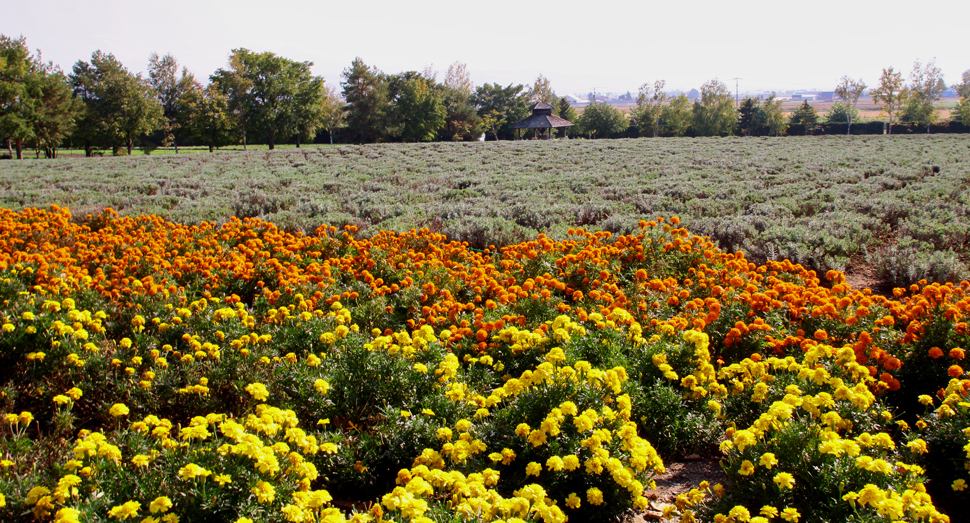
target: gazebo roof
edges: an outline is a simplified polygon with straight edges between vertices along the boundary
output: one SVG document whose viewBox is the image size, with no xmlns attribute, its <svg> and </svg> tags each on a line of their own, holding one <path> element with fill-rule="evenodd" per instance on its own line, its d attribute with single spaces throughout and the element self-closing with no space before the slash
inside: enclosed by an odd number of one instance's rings
<svg viewBox="0 0 970 523">
<path fill-rule="evenodd" d="M 510 126 L 514 129 L 547 128 L 555 128 L 573 126 L 573 123 L 554 115 L 537 115 L 535 114 Z"/>
<path fill-rule="evenodd" d="M 512 125 L 511 128 L 516 129 L 531 129 L 554 128 L 573 126 L 574 124 L 560 117 L 551 114 L 553 106 L 545 102 L 540 101 L 532 106 L 532 115 Z"/>
</svg>

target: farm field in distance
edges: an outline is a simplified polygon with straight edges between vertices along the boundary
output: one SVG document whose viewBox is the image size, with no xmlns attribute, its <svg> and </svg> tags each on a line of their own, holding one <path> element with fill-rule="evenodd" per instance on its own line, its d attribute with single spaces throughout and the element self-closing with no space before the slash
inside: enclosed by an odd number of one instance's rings
<svg viewBox="0 0 970 523">
<path fill-rule="evenodd" d="M 123 215 L 155 214 L 180 223 L 223 222 L 232 216 L 263 218 L 289 230 L 311 232 L 320 225 L 355 225 L 366 235 L 381 230 L 402 231 L 423 227 L 479 248 L 519 243 L 542 232 L 559 239 L 574 227 L 623 233 L 633 231 L 638 220 L 677 215 L 694 234 L 707 235 L 726 251 L 742 250 L 754 262 L 788 259 L 819 271 L 842 270 L 872 286 L 900 286 L 925 278 L 932 281 L 960 281 L 968 276 L 970 137 L 961 135 L 917 136 L 742 138 L 526 141 L 514 142 L 352 145 L 268 151 L 11 162 L 0 163 L 0 206 L 13 209 L 60 204 L 80 217 L 110 206 Z"/>
</svg>

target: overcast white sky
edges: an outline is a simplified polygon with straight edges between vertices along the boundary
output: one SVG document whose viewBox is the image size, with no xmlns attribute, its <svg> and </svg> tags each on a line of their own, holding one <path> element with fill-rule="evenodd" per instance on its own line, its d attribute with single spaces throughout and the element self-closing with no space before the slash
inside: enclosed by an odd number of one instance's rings
<svg viewBox="0 0 970 523">
<path fill-rule="evenodd" d="M 574 94 L 636 91 L 641 84 L 665 78 L 668 89 L 691 89 L 714 77 L 733 87 L 738 77 L 741 90 L 832 89 L 843 74 L 876 85 L 882 68 L 892 66 L 908 76 L 915 60 L 936 60 L 950 86 L 970 67 L 970 48 L 963 25 L 970 14 L 970 3 L 965 0 L 923 0 L 919 2 L 838 0 L 784 1 L 695 1 L 535 2 L 528 0 L 459 1 L 455 0 L 343 0 L 339 1 L 245 0 L 0 0 L 0 34 L 26 37 L 29 47 L 68 71 L 77 60 L 88 60 L 96 49 L 115 54 L 131 71 L 145 71 L 150 53 L 172 54 L 204 83 L 214 70 L 225 66 L 231 48 L 270 51 L 296 61 L 313 61 L 313 71 L 334 85 L 356 56 L 389 74 L 433 66 L 442 81 L 449 63 L 466 62 L 476 86 L 487 82 L 531 84 L 539 73 L 550 79 L 557 94 Z"/>
</svg>

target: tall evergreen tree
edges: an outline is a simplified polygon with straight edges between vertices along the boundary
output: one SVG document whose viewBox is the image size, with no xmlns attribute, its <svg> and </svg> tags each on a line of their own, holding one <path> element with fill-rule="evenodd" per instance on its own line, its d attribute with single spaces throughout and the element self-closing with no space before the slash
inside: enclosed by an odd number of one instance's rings
<svg viewBox="0 0 970 523">
<path fill-rule="evenodd" d="M 382 74 L 375 68 L 368 67 L 359 56 L 352 63 L 351 67 L 344 70 L 342 77 L 343 96 L 346 103 L 345 110 L 346 127 L 351 134 L 356 137 L 359 143 L 368 143 L 382 141 L 388 134 L 388 115 L 389 93 Z"/>
</svg>

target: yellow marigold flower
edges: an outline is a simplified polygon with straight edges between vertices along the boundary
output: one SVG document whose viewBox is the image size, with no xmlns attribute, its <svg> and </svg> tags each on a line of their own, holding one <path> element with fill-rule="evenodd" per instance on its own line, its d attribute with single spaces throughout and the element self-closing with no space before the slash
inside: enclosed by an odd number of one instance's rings
<svg viewBox="0 0 970 523">
<path fill-rule="evenodd" d="M 77 401 L 83 394 L 82 390 L 76 387 L 74 387 L 65 392 L 65 396 L 66 395 L 75 401 Z"/>
<path fill-rule="evenodd" d="M 570 493 L 566 499 L 566 506 L 572 509 L 578 509 L 581 505 L 581 498 L 579 498 L 575 492 Z"/>
<path fill-rule="evenodd" d="M 325 394 L 329 391 L 330 387 L 329 383 L 325 380 L 321 379 L 317 379 L 314 383 L 314 387 L 317 392 L 321 394 Z"/>
<path fill-rule="evenodd" d="M 224 485 L 232 482 L 230 476 L 226 474 L 219 474 L 213 477 L 216 482 L 221 486 L 225 486 Z"/>
<path fill-rule="evenodd" d="M 795 481 L 793 477 L 790 473 L 785 472 L 781 472 L 776 474 L 773 481 L 777 484 L 779 488 L 786 489 L 784 488 L 791 489 L 794 487 Z"/>
<path fill-rule="evenodd" d="M 737 505 L 730 510 L 728 514 L 728 518 L 732 518 L 736 521 L 741 522 L 746 522 L 750 521 L 751 517 L 750 512 L 745 506 Z"/>
<path fill-rule="evenodd" d="M 770 505 L 764 505 L 760 510 L 761 515 L 769 518 L 773 518 L 777 517 L 779 512 L 778 509 Z"/>
<path fill-rule="evenodd" d="M 151 502 L 149 509 L 152 514 L 159 513 L 164 513 L 172 508 L 173 504 L 170 498 L 164 496 L 160 496 Z"/>
<path fill-rule="evenodd" d="M 800 513 L 793 507 L 786 507 L 781 513 L 781 518 L 785 520 L 791 522 L 797 522 L 800 517 Z"/>
<path fill-rule="evenodd" d="M 31 412 L 26 411 L 22 411 L 18 418 L 20 424 L 28 425 L 33 422 L 34 418 Z"/>
<path fill-rule="evenodd" d="M 748 476 L 754 473 L 755 468 L 753 463 L 749 460 L 744 460 L 742 463 L 738 473 L 743 476 Z"/>
<path fill-rule="evenodd" d="M 410 418 L 412 415 L 410 411 L 406 410 L 400 410 L 400 417 L 405 418 Z"/>
<path fill-rule="evenodd" d="M 770 470 L 771 468 L 779 463 L 774 453 L 769 452 L 762 455 L 759 461 L 759 465 L 764 467 Z"/>
<path fill-rule="evenodd" d="M 928 452 L 928 449 L 926 441 L 920 438 L 917 438 L 912 441 L 908 442 L 906 446 L 912 451 L 920 454 L 924 454 Z"/>
<path fill-rule="evenodd" d="M 270 484 L 264 481 L 258 481 L 255 486 L 251 488 L 251 492 L 255 495 L 260 503 L 268 503 L 273 501 L 275 496 L 275 488 Z"/>
<path fill-rule="evenodd" d="M 178 476 L 186 480 L 191 480 L 200 477 L 208 477 L 211 473 L 211 472 L 193 463 L 190 463 L 178 470 Z"/>
<path fill-rule="evenodd" d="M 64 395 L 57 395 L 52 398 L 53 402 L 58 405 L 64 405 L 69 403 L 72 401 L 68 396 Z"/>
<path fill-rule="evenodd" d="M 109 414 L 114 417 L 118 417 L 127 416 L 130 412 L 129 408 L 125 405 L 121 403 L 115 403 L 109 410 Z"/>
<path fill-rule="evenodd" d="M 549 470 L 554 471 L 558 471 L 562 470 L 564 466 L 564 462 L 562 458 L 558 456 L 551 456 L 546 462 L 546 466 Z"/>
<path fill-rule="evenodd" d="M 80 511 L 76 509 L 67 507 L 59 509 L 55 515 L 54 523 L 78 523 L 79 519 Z M 0 493 L 0 507 L 4 506 L 3 497 Z"/>
<path fill-rule="evenodd" d="M 603 494 L 601 490 L 595 487 L 592 487 L 586 491 L 587 501 L 593 505 L 599 505 L 603 503 Z"/>
<path fill-rule="evenodd" d="M 926 406 L 932 405 L 934 401 L 932 397 L 924 394 L 925 395 L 919 395 L 918 399 L 920 403 Z"/>
<path fill-rule="evenodd" d="M 139 467 L 143 467 L 148 465 L 151 461 L 151 457 L 144 455 L 139 454 L 135 456 L 131 459 L 131 463 Z"/>
<path fill-rule="evenodd" d="M 252 383 L 246 386 L 245 389 L 252 397 L 258 401 L 265 401 L 268 397 L 269 393 L 265 385 L 257 382 L 258 383 Z"/>
<path fill-rule="evenodd" d="M 951 486 L 954 491 L 964 491 L 967 487 L 967 482 L 962 478 L 954 481 Z"/>
<path fill-rule="evenodd" d="M 128 501 L 121 505 L 113 507 L 108 513 L 110 517 L 123 521 L 137 516 L 141 505 L 138 501 Z"/>
<path fill-rule="evenodd" d="M 515 430 L 515 434 L 519 436 L 526 436 L 532 431 L 529 425 L 525 423 L 521 423 L 517 425 Z"/>
<path fill-rule="evenodd" d="M 538 476 L 541 472 L 542 468 L 540 464 L 536 462 L 530 462 L 526 467 L 526 474 L 531 475 Z"/>
</svg>

